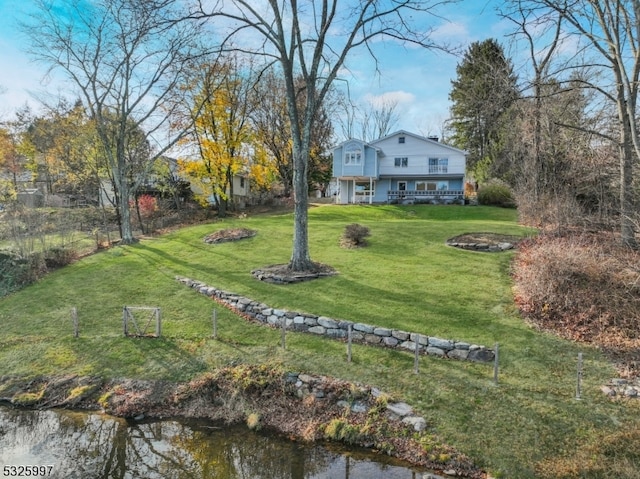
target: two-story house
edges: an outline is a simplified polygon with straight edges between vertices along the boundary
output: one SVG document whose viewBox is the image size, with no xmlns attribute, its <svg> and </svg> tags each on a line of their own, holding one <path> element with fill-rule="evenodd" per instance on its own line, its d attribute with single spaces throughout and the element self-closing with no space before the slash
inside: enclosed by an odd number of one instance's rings
<svg viewBox="0 0 640 479">
<path fill-rule="evenodd" d="M 439 142 L 436 138 L 427 138 L 402 130 L 368 143 L 355 139 L 347 140 L 333 149 L 333 174 L 338 188 L 336 202 L 341 204 L 356 203 L 463 202 L 466 161 L 466 152 Z"/>
</svg>

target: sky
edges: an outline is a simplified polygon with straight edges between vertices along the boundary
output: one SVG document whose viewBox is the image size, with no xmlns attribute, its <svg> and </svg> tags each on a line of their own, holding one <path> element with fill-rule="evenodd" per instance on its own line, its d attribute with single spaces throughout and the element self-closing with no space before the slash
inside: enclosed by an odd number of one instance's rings
<svg viewBox="0 0 640 479">
<path fill-rule="evenodd" d="M 402 129 L 426 136 L 441 135 L 443 125 L 449 114 L 451 82 L 456 76 L 456 67 L 461 58 L 453 55 L 400 44 L 388 41 L 378 41 L 374 49 L 379 62 L 380 74 L 376 75 L 373 62 L 365 50 L 354 51 L 348 58 L 348 69 L 335 85 L 347 93 L 352 102 L 357 104 L 376 103 L 386 100 L 397 101 L 398 105 L 396 110 L 400 118 L 394 130 Z M 27 104 L 37 111 L 40 104 L 38 98 L 56 97 L 60 94 L 74 95 L 66 89 L 69 84 L 59 77 L 48 77 L 44 66 L 31 61 L 25 50 L 27 42 L 17 26 L 34 0 L 0 0 L 0 121 L 10 118 L 16 109 Z M 494 38 L 504 45 L 508 43 L 506 34 L 511 31 L 511 26 L 497 15 L 495 6 L 503 3 L 498 0 L 463 0 L 442 9 L 442 18 L 433 21 L 434 39 L 465 49 L 473 42 Z"/>
</svg>

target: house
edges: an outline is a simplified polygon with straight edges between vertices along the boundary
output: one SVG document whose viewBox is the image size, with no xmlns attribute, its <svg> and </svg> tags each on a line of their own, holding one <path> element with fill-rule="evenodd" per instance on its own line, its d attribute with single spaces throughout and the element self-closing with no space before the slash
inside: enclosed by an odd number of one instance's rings
<svg viewBox="0 0 640 479">
<path fill-rule="evenodd" d="M 466 152 L 439 142 L 437 138 L 427 138 L 402 130 L 368 143 L 355 139 L 347 140 L 333 149 L 333 176 L 337 184 L 336 203 L 344 204 L 353 203 L 407 203 L 432 202 L 451 203 L 464 201 L 464 186 L 466 162 Z"/>
</svg>

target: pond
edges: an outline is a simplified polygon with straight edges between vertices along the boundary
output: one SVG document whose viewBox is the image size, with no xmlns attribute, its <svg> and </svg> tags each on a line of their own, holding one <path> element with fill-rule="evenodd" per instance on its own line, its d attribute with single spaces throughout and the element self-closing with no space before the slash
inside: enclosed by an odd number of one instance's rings
<svg viewBox="0 0 640 479">
<path fill-rule="evenodd" d="M 367 451 L 339 448 L 329 445 L 297 443 L 271 435 L 252 432 L 244 427 L 221 428 L 205 422 L 162 421 L 130 423 L 122 419 L 95 413 L 53 410 L 39 411 L 25 411 L 0 407 L 0 472 L 0 477 L 25 477 L 126 479 L 183 478 L 259 479 L 422 479 L 424 471 Z M 14 468 L 10 466 L 41 466 L 36 468 Z"/>
</svg>

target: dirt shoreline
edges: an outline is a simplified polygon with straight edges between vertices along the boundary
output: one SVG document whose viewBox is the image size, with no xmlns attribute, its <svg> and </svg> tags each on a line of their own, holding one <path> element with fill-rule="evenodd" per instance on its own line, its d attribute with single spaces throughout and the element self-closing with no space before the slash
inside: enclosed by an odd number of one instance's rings
<svg viewBox="0 0 640 479">
<path fill-rule="evenodd" d="M 7 376 L 0 378 L 0 402 L 15 407 L 30 409 L 58 408 L 96 411 L 133 420 L 152 419 L 204 419 L 221 424 L 245 424 L 252 429 L 266 429 L 299 441 L 331 440 L 366 448 L 448 475 L 477 479 L 487 478 L 486 474 L 463 455 L 443 444 L 427 429 L 421 433 L 388 412 L 386 406 L 390 398 L 383 394 L 371 394 L 376 389 L 325 377 L 317 378 L 312 391 L 296 384 L 295 375 L 264 366 L 238 366 L 221 369 L 184 383 L 178 383 L 156 380 L 124 379 L 104 379 L 96 377 L 64 376 L 30 378 Z M 348 406 L 358 403 L 358 408 Z"/>
</svg>

